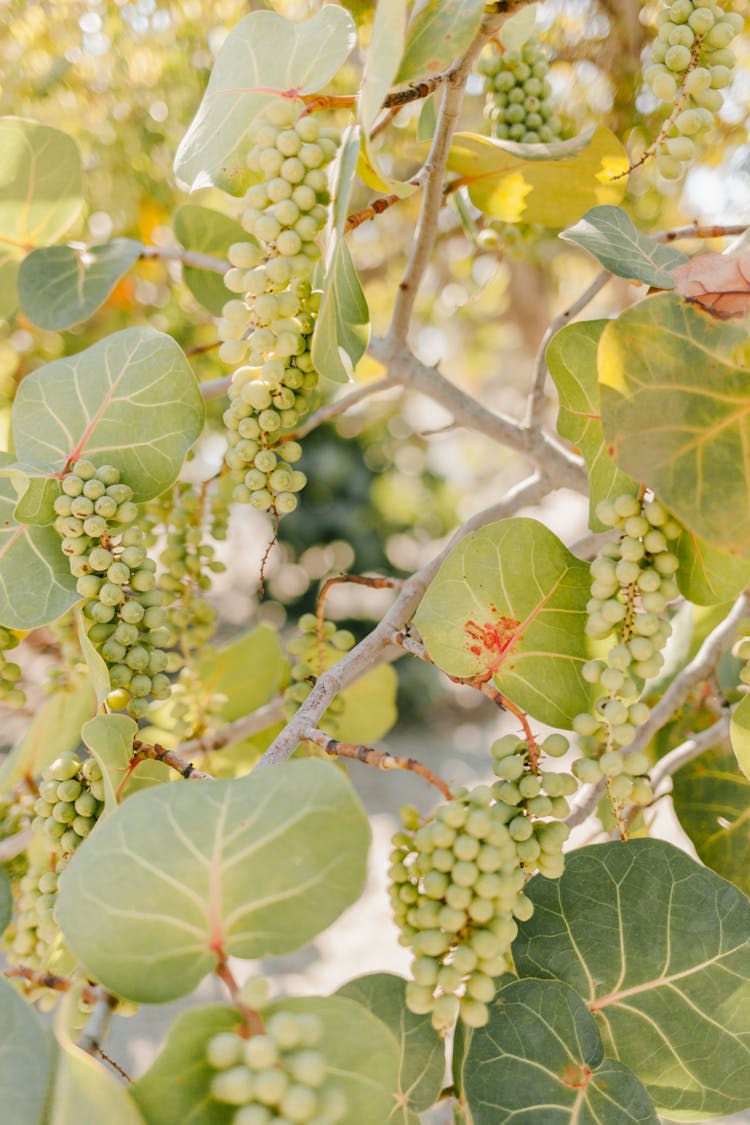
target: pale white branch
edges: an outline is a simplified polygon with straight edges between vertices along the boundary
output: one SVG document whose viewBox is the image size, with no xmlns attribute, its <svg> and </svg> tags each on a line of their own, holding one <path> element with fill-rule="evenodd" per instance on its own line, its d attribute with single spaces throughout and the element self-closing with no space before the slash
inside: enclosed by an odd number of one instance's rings
<svg viewBox="0 0 750 1125">
<path fill-rule="evenodd" d="M 263 756 L 255 768 L 263 769 L 282 762 L 289 758 L 302 739 L 304 730 L 315 727 L 335 696 L 375 665 L 389 659 L 392 634 L 401 631 L 413 615 L 427 587 L 451 549 L 465 536 L 487 524 L 514 514 L 520 507 L 538 502 L 548 492 L 548 481 L 537 473 L 511 489 L 501 501 L 477 513 L 458 530 L 448 544 L 428 563 L 404 582 L 396 599 L 373 631 L 318 678 L 309 696 Z"/>
</svg>

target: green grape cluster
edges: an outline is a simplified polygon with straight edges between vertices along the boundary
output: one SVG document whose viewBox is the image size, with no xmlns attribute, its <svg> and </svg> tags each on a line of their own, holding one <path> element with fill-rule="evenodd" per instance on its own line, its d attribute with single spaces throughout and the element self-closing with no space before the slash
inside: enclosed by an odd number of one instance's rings
<svg viewBox="0 0 750 1125">
<path fill-rule="evenodd" d="M 484 78 L 484 86 L 487 96 L 485 112 L 490 122 L 493 135 L 499 139 L 529 144 L 554 142 L 561 138 L 563 127 L 551 100 L 551 88 L 548 80 L 549 62 L 544 48 L 537 35 L 532 35 L 519 50 L 503 50 L 495 41 L 491 42 L 480 57 L 478 67 Z"/>
<path fill-rule="evenodd" d="M 95 825 L 104 807 L 104 787 L 100 766 L 92 757 L 81 762 L 73 753 L 56 759 L 44 769 L 39 787 L 39 796 L 33 805 L 35 817 L 31 827 L 43 831 L 52 850 L 64 857 L 70 856 L 90 833 Z"/>
<path fill-rule="evenodd" d="M 349 630 L 339 629 L 333 621 L 324 620 L 320 626 L 315 614 L 304 614 L 298 621 L 298 632 L 288 643 L 288 651 L 297 658 L 291 669 L 291 682 L 285 690 L 282 705 L 284 713 L 289 717 L 295 713 L 310 693 L 318 676 L 341 658 L 342 654 L 350 650 L 355 645 L 355 637 Z M 329 706 L 324 715 L 326 730 L 335 736 L 336 718 L 344 709 L 344 701 L 336 696 Z"/>
<path fill-rule="evenodd" d="M 678 179 L 695 154 L 697 138 L 712 128 L 715 116 L 722 107 L 725 89 L 731 84 L 735 58 L 729 44 L 744 28 L 744 19 L 739 13 L 726 9 L 718 0 L 673 0 L 662 8 L 657 17 L 657 35 L 651 50 L 651 60 L 644 73 L 645 80 L 653 95 L 670 107 L 671 113 L 663 138 L 660 142 L 657 163 L 660 174 L 668 179 Z"/>
<path fill-rule="evenodd" d="M 274 1121 L 289 1125 L 332 1125 L 343 1120 L 347 1111 L 347 1100 L 343 1091 L 330 1079 L 325 1057 L 319 1046 L 323 1031 L 321 1021 L 313 1013 L 296 1013 L 278 1010 L 268 1018 L 263 1032 L 245 1037 L 233 1032 L 223 1032 L 211 1037 L 206 1046 L 206 1061 L 214 1073 L 210 1086 L 211 1097 L 217 1101 L 235 1108 L 230 1125 L 269 1125 Z"/>
<path fill-rule="evenodd" d="M 654 795 L 645 776 L 649 764 L 646 754 L 621 752 L 633 741 L 637 729 L 649 718 L 649 707 L 641 698 L 643 681 L 657 676 L 663 664 L 662 650 L 672 632 L 667 616 L 668 604 L 679 595 L 674 576 L 680 563 L 669 545 L 681 534 L 681 527 L 656 499 L 641 501 L 631 495 L 623 495 L 600 503 L 595 511 L 603 524 L 619 531 L 618 539 L 605 545 L 591 566 L 592 581 L 586 632 L 595 641 L 612 640 L 606 656 L 589 661 L 582 667 L 585 680 L 599 689 L 592 711 L 576 715 L 573 726 L 580 739 L 581 749 L 590 757 L 574 764 L 578 778 L 589 783 L 607 777 L 610 796 L 617 805 L 628 801 L 647 805 Z"/>
<path fill-rule="evenodd" d="M 389 873 L 392 907 L 402 943 L 413 950 L 412 979 L 407 986 L 407 1005 L 416 1013 L 431 1013 L 434 1027 L 445 1032 L 459 1016 L 471 1027 L 482 1027 L 490 1017 L 487 1006 L 495 995 L 495 978 L 507 969 L 509 949 L 517 933 L 516 919 L 528 920 L 534 908 L 523 890 L 526 880 L 537 870 L 553 878 L 562 874 L 562 847 L 570 832 L 561 819 L 570 811 L 566 797 L 576 790 L 577 782 L 570 775 L 532 769 L 528 744 L 513 735 L 497 740 L 492 749 L 497 783 L 455 790 L 453 799 L 439 807 L 431 820 L 423 823 L 414 807 L 402 809 L 403 830 L 394 836 Z M 565 753 L 569 743 L 560 735 L 552 735 L 543 746 L 548 752 Z"/>
<path fill-rule="evenodd" d="M 183 649 L 201 649 L 215 633 L 217 611 L 201 594 L 211 589 L 213 576 L 226 570 L 225 564 L 218 560 L 211 538 L 215 538 L 213 507 L 208 525 L 205 516 L 205 496 L 202 491 L 186 481 L 178 481 L 168 493 L 158 499 L 154 508 L 166 532 L 166 543 L 158 558 L 163 570 L 158 585 L 172 597 L 166 612 L 167 624 Z M 216 528 L 221 536 L 226 536 L 226 514 L 217 505 L 215 510 L 218 521 Z M 167 666 L 167 671 L 177 671 L 182 659 L 176 651 Z"/>
<path fill-rule="evenodd" d="M 17 891 L 12 928 L 3 940 L 7 945 L 7 954 L 9 962 L 23 964 L 33 969 L 45 969 L 52 949 L 59 935 L 59 930 L 53 917 L 58 885 L 57 858 L 51 855 L 47 863 L 30 865 L 20 881 Z"/>
<path fill-rule="evenodd" d="M 18 686 L 23 672 L 18 664 L 7 659 L 6 653 L 16 647 L 19 642 L 18 636 L 10 629 L 0 626 L 0 702 L 10 707 L 21 707 L 26 703 L 26 697 L 24 691 Z"/>
<path fill-rule="evenodd" d="M 109 465 L 94 466 L 89 460 L 78 460 L 62 480 L 62 494 L 55 501 L 56 520 L 54 526 L 62 537 L 62 551 L 68 556 L 71 572 L 77 579 L 77 589 L 83 600 L 83 613 L 88 622 L 88 637 L 108 666 L 112 692 L 107 701 L 112 710 L 125 707 L 135 719 L 144 716 L 148 708 L 148 695 L 160 701 L 170 695 L 170 682 L 165 672 L 169 661 L 165 649 L 173 639 L 167 626 L 166 595 L 156 584 L 156 563 L 147 556 L 144 532 L 133 523 L 139 515 L 131 487 L 120 481 L 119 469 Z"/>
<path fill-rule="evenodd" d="M 281 440 L 312 408 L 319 380 L 309 351 L 321 294 L 312 291 L 310 279 L 320 254 L 319 238 L 326 222 L 330 200 L 325 169 L 335 154 L 340 140 L 338 131 L 322 128 L 313 116 L 301 116 L 305 106 L 297 100 L 280 98 L 272 101 L 250 126 L 248 162 L 249 169 L 265 179 L 248 189 L 242 221 L 252 240 L 231 245 L 228 252 L 231 267 L 225 276 L 226 287 L 239 296 L 226 303 L 218 327 L 221 359 L 237 367 L 229 390 L 230 406 L 223 416 L 228 432 L 227 464 L 235 484 L 234 499 L 279 516 L 295 510 L 298 493 L 307 481 L 303 473 L 292 468 L 302 454 L 298 442 Z"/>
<path fill-rule="evenodd" d="M 34 796 L 23 784 L 10 793 L 3 793 L 0 797 L 0 840 L 5 840 L 29 828 L 33 812 Z M 2 862 L 2 868 L 11 882 L 18 881 L 28 868 L 28 856 L 26 851 L 22 851 L 11 859 Z"/>
</svg>

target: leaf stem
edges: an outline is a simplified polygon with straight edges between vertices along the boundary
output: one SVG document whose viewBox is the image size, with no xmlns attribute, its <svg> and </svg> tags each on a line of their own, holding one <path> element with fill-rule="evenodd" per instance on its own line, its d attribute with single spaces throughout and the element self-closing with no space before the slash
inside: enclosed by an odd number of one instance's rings
<svg viewBox="0 0 750 1125">
<path fill-rule="evenodd" d="M 303 731 L 303 738 L 320 746 L 331 756 L 343 757 L 359 761 L 383 771 L 402 770 L 414 772 L 423 778 L 430 784 L 438 788 L 446 800 L 452 799 L 452 793 L 447 783 L 414 758 L 398 756 L 363 745 L 338 741 L 319 729 L 313 728 Z"/>
</svg>

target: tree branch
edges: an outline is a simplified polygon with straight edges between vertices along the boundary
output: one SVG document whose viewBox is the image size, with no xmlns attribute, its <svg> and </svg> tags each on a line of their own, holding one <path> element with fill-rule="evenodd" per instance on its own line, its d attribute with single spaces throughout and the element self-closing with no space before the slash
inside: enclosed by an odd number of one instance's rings
<svg viewBox="0 0 750 1125">
<path fill-rule="evenodd" d="M 340 742 L 319 729 L 308 729 L 303 732 L 303 738 L 320 746 L 331 756 L 343 757 L 359 761 L 384 771 L 402 770 L 414 772 L 439 789 L 446 800 L 452 799 L 452 792 L 447 784 L 415 758 L 395 756 L 383 751 L 379 751 L 364 745 Z"/>
<path fill-rule="evenodd" d="M 134 738 L 133 745 L 134 753 L 131 759 L 131 764 L 144 760 L 153 760 L 162 762 L 179 773 L 185 780 L 212 780 L 211 775 L 197 769 L 190 763 L 176 750 L 170 750 L 158 744 L 152 745 L 144 743 Z"/>
<path fill-rule="evenodd" d="M 424 394 L 450 412 L 457 424 L 482 434 L 497 442 L 526 455 L 549 477 L 549 482 L 556 487 L 568 487 L 580 491 L 586 487 L 587 479 L 581 460 L 540 430 L 528 428 L 516 419 L 490 410 L 466 392 L 451 382 L 434 368 L 421 363 L 406 344 L 389 339 L 376 338 L 371 341 L 369 350 L 371 355 L 388 368 L 402 385 Z"/>
<path fill-rule="evenodd" d="M 180 744 L 176 751 L 183 759 L 191 755 L 208 753 L 226 748 L 266 729 L 284 718 L 280 699 L 273 700 L 248 714 L 229 723 L 212 734 L 203 735 L 186 741 Z M 194 778 L 199 771 L 192 770 L 190 777 Z"/>
<path fill-rule="evenodd" d="M 362 385 L 348 394 L 336 399 L 309 415 L 296 430 L 282 436 L 279 441 L 297 440 L 305 436 L 320 425 L 337 417 L 367 398 L 400 385 L 400 379 L 396 376 L 390 375 L 384 378 Z"/>
<path fill-rule="evenodd" d="M 725 715 L 710 727 L 694 735 L 665 755 L 655 766 L 651 772 L 651 781 L 654 791 L 657 796 L 664 783 L 683 766 L 723 741 L 729 736 L 730 726 L 730 716 Z"/>
<path fill-rule="evenodd" d="M 263 769 L 287 760 L 304 737 L 304 730 L 314 729 L 335 696 L 371 668 L 387 658 L 387 651 L 391 647 L 391 635 L 402 630 L 414 613 L 427 587 L 451 549 L 467 535 L 491 522 L 510 516 L 521 506 L 538 502 L 549 491 L 546 479 L 535 473 L 511 489 L 502 500 L 476 514 L 458 530 L 447 545 L 427 564 L 405 581 L 397 598 L 373 631 L 318 678 L 310 694 L 298 711 L 264 754 L 255 768 Z"/>
<path fill-rule="evenodd" d="M 226 260 L 210 255 L 189 250 L 179 247 L 163 247 L 143 244 L 141 250 L 140 257 L 145 260 L 154 259 L 180 261 L 184 266 L 224 274 L 229 268 L 229 264 Z"/>
<path fill-rule="evenodd" d="M 476 57 L 498 26 L 499 20 L 497 16 L 485 18 L 479 32 L 460 61 L 447 72 L 445 79 L 446 88 L 439 114 L 432 145 L 425 166 L 427 176 L 417 228 L 406 267 L 396 298 L 388 334 L 391 339 L 402 341 L 406 338 L 418 290 L 433 250 L 438 228 L 438 217 L 443 201 L 443 182 L 452 139 L 462 106 L 466 80 Z"/>
</svg>

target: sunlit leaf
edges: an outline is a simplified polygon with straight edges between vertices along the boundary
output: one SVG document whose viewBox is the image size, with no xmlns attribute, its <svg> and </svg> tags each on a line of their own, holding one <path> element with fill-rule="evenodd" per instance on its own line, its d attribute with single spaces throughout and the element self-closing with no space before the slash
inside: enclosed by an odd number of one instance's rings
<svg viewBox="0 0 750 1125">
<path fill-rule="evenodd" d="M 320 723 L 320 728 L 341 741 L 356 743 L 374 743 L 384 737 L 397 721 L 398 715 L 396 701 L 398 682 L 396 672 L 392 666 L 383 664 L 362 676 L 340 694 L 339 699 L 344 707 L 335 713 L 328 712 Z"/>
<path fill-rule="evenodd" d="M 558 432 L 579 450 L 585 461 L 589 482 L 589 524 L 593 531 L 602 531 L 606 528 L 595 515 L 596 505 L 602 500 L 624 494 L 637 494 L 639 484 L 616 467 L 606 448 L 602 429 L 596 364 L 598 343 L 607 321 L 593 320 L 568 325 L 553 337 L 546 351 L 546 361 L 559 395 Z"/>
<path fill-rule="evenodd" d="M 291 91 L 302 95 L 317 92 L 331 80 L 355 44 L 355 28 L 351 16 L 341 6 L 327 5 L 309 20 L 296 23 L 288 21 L 272 11 L 254 11 L 238 22 L 226 38 L 216 59 L 204 97 L 192 122 L 178 149 L 175 161 L 175 173 L 194 189 L 231 176 L 233 169 L 227 163 L 254 120 L 274 96 Z"/>
<path fill-rule="evenodd" d="M 376 190 L 406 196 L 415 191 L 414 187 L 387 176 L 380 167 L 375 149 L 368 136 L 381 110 L 383 100 L 393 84 L 405 44 L 407 0 L 381 0 L 376 8 L 367 55 L 367 61 L 358 98 L 358 119 L 361 125 L 363 156 L 369 175 L 365 175 L 365 182 Z"/>
<path fill-rule="evenodd" d="M 587 690 L 580 671 L 587 657 L 584 629 L 590 585 L 588 565 L 571 554 L 552 532 L 535 520 L 520 518 L 501 520 L 465 537 L 451 552 L 432 581 L 414 619 L 431 659 L 448 674 L 463 677 L 491 677 L 501 692 L 540 721 L 570 729 L 574 715 L 587 708 Z"/>
<path fill-rule="evenodd" d="M 556 980 L 518 980 L 499 990 L 490 1008 L 490 1023 L 473 1032 L 463 1070 L 465 1098 L 475 1125 L 494 1125 L 515 1121 L 569 1123 L 573 1125 L 597 1125 L 603 1122 L 659 1124 L 649 1095 L 630 1069 L 605 1056 L 597 1023 L 580 997 L 568 985 Z"/>
<path fill-rule="evenodd" d="M 563 980 L 578 992 L 597 1019 L 607 1053 L 629 1067 L 646 1087 L 659 1112 L 676 1119 L 699 1121 L 745 1108 L 750 1104 L 750 1039 L 747 1016 L 750 999 L 750 901 L 735 887 L 664 841 L 640 839 L 586 847 L 567 855 L 565 872 L 558 881 L 536 876 L 524 890 L 536 907 L 530 920 L 521 924 L 512 952 L 519 975 Z"/>
<path fill-rule="evenodd" d="M 18 278 L 18 289 L 22 312 L 38 327 L 49 330 L 67 329 L 91 316 L 105 301 L 116 284 L 139 258 L 142 248 L 141 243 L 133 239 L 121 238 L 99 246 L 54 246 L 35 250 L 25 258 L 21 265 Z"/>
<path fill-rule="evenodd" d="M 738 558 L 718 550 L 688 530 L 683 530 L 673 550 L 680 562 L 675 577 L 681 594 L 696 605 L 717 605 L 734 599 L 750 582 L 750 560 Z"/>
<path fill-rule="evenodd" d="M 361 893 L 370 831 L 366 817 L 342 772 L 326 762 L 307 760 L 233 781 L 197 781 L 158 786 L 131 797 L 96 829 L 96 847 L 81 847 L 61 877 L 57 917 L 68 943 L 95 977 L 116 993 L 138 1001 L 157 1002 L 188 994 L 215 965 L 220 954 L 254 958 L 296 950 L 326 927 Z M 90 926 L 91 910 L 96 910 L 97 927 Z"/>
<path fill-rule="evenodd" d="M 740 768 L 745 776 L 750 780 L 750 695 L 746 695 L 733 710 L 730 725 L 730 737 L 733 750 Z"/>
<path fill-rule="evenodd" d="M 204 407 L 197 381 L 179 345 L 172 338 L 150 328 L 138 327 L 116 332 L 83 351 L 38 368 L 23 380 L 14 402 L 13 423 L 16 450 L 19 461 L 46 469 L 50 474 L 62 471 L 71 460 L 85 455 L 97 464 L 115 464 L 139 501 L 159 495 L 175 481 L 188 450 L 203 429 Z"/>
<path fill-rule="evenodd" d="M 470 197 L 475 206 L 490 217 L 513 223 L 537 223 L 552 227 L 566 226 L 574 222 L 594 204 L 617 204 L 625 193 L 627 178 L 619 178 L 628 169 L 628 158 L 620 141 L 607 128 L 599 127 L 592 132 L 566 141 L 549 144 L 518 144 L 469 133 L 459 133 L 454 137 L 447 168 L 459 174 L 459 183 L 467 186 Z"/>
<path fill-rule="evenodd" d="M 625 211 L 618 207 L 603 205 L 592 208 L 574 225 L 561 233 L 562 239 L 576 243 L 591 254 L 612 274 L 662 289 L 672 289 L 676 283 L 669 270 L 688 260 L 686 255 L 674 247 L 662 244 L 641 233 L 634 225 Z"/>
<path fill-rule="evenodd" d="M 732 750 L 720 746 L 703 754 L 677 771 L 673 779 L 672 800 L 680 823 L 694 845 L 699 856 L 703 862 L 746 893 L 750 893 L 750 781 L 739 771 Z"/>
<path fill-rule="evenodd" d="M 521 8 L 518 12 L 505 19 L 498 33 L 498 38 L 505 49 L 519 51 L 534 32 L 538 9 L 538 3 L 530 3 Z"/>
<path fill-rule="evenodd" d="M 458 60 L 470 45 L 480 26 L 484 7 L 484 0 L 426 0 L 415 11 L 408 28 L 404 54 L 394 82 L 400 84 L 431 76 L 448 68 L 451 63 Z"/>
<path fill-rule="evenodd" d="M 3 155 L 0 171 L 0 317 L 10 317 L 18 304 L 17 279 L 20 261 L 29 251 L 57 240 L 74 222 L 83 204 L 81 158 L 74 140 L 59 130 L 19 117 L 2 117 L 0 121 L 0 151 Z"/>
<path fill-rule="evenodd" d="M 312 340 L 311 352 L 314 365 L 321 375 L 337 382 L 350 381 L 355 366 L 366 350 L 370 334 L 369 311 L 359 280 L 344 239 L 344 227 L 359 148 L 358 132 L 353 128 L 345 138 L 338 155 L 334 170 L 335 196 L 332 227 L 328 241 L 325 264 L 325 277 L 319 311 Z"/>
<path fill-rule="evenodd" d="M 660 294 L 639 303 L 608 323 L 600 340 L 598 362 L 604 432 L 609 450 L 619 466 L 653 488 L 658 496 L 690 530 L 720 551 L 750 559 L 750 354 L 746 325 L 719 321 L 673 294 Z"/>
<path fill-rule="evenodd" d="M 245 231 L 241 224 L 220 212 L 199 205 L 187 204 L 177 208 L 173 221 L 175 235 L 184 248 L 224 259 L 230 245 L 239 242 L 255 242 L 254 238 Z M 236 295 L 225 288 L 222 274 L 183 265 L 183 280 L 195 298 L 214 315 L 220 315 L 224 304 Z"/>
</svg>

